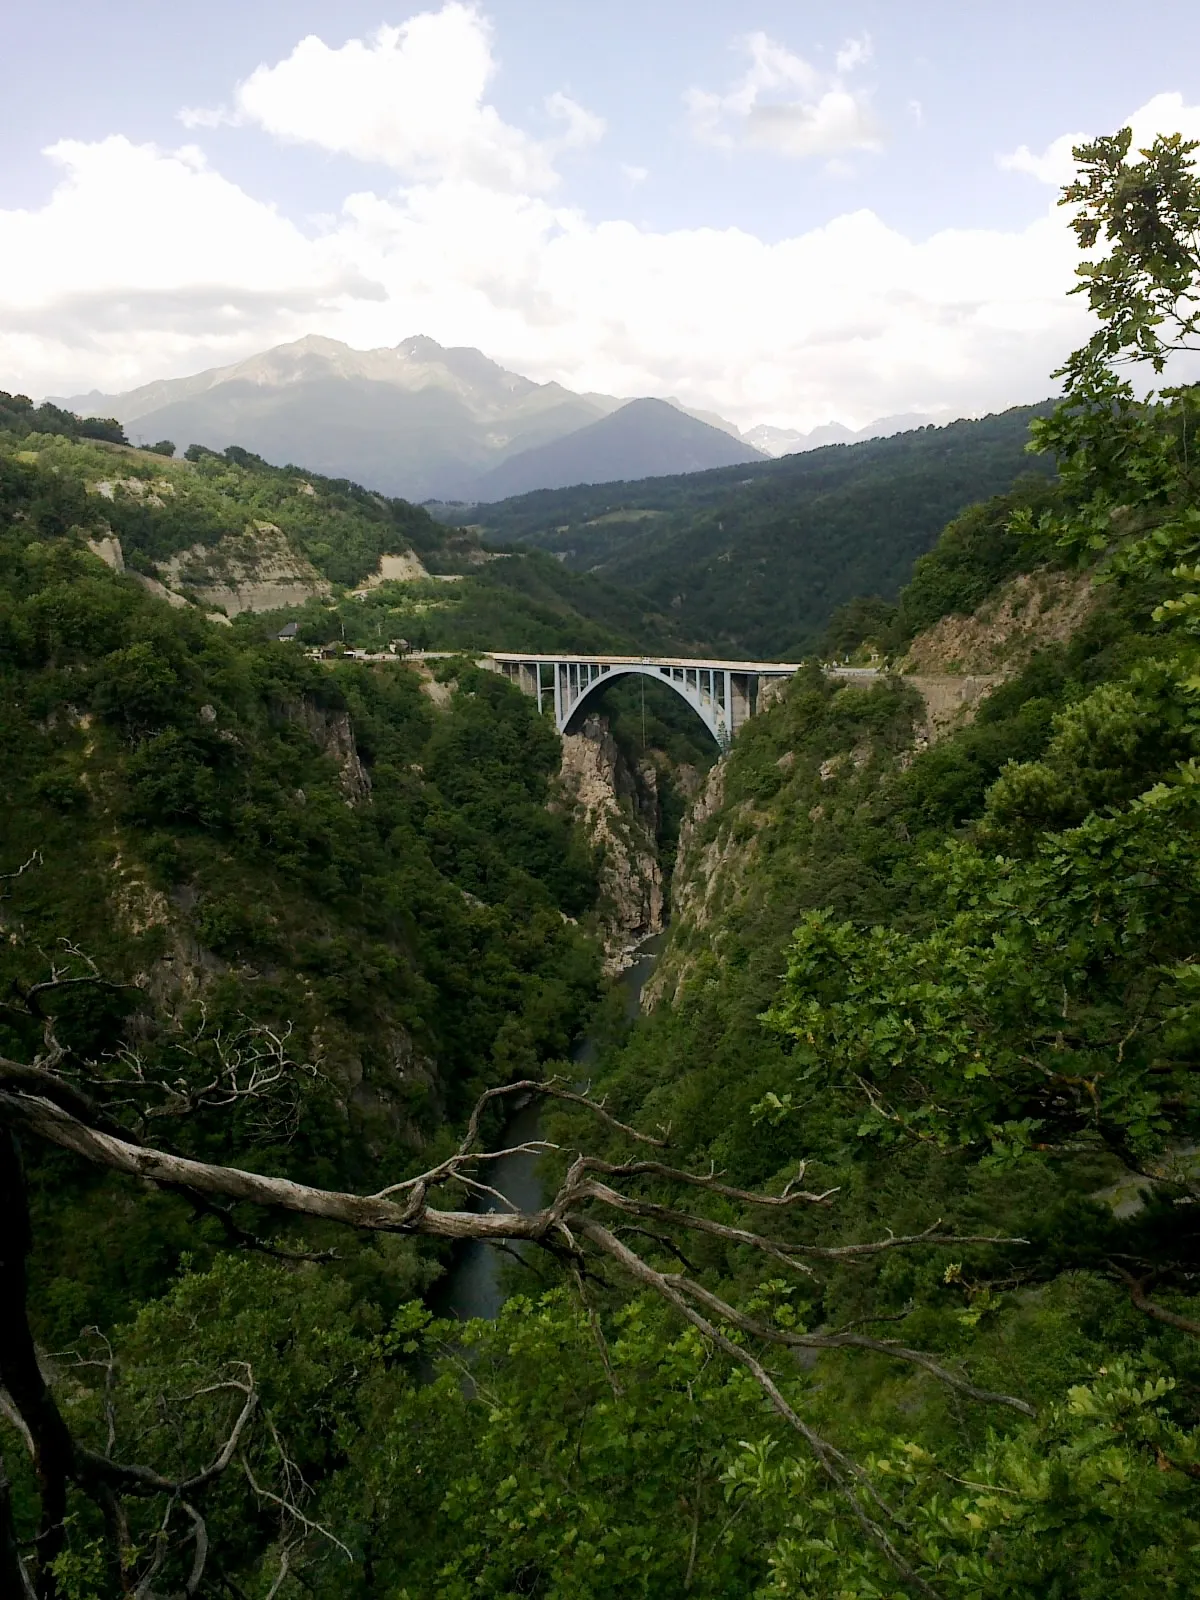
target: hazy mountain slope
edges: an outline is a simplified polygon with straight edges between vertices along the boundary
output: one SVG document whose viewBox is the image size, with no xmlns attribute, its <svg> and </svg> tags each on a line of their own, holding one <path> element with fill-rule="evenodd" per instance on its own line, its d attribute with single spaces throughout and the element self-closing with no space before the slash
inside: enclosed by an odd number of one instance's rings
<svg viewBox="0 0 1200 1600">
<path fill-rule="evenodd" d="M 825 424 L 807 432 L 761 424 L 748 430 L 742 437 L 766 454 L 775 457 L 808 451 L 832 444 L 846 444 L 889 436 L 931 425 L 942 426 L 956 419 L 955 414 L 946 408 L 934 413 L 903 413 L 876 419 L 862 428 L 855 430 L 836 422 Z"/>
<path fill-rule="evenodd" d="M 199 441 L 216 450 L 237 443 L 278 464 L 297 462 L 332 477 L 347 478 L 413 501 L 465 493 L 475 476 L 497 457 L 495 428 L 477 418 L 454 392 L 431 386 L 415 393 L 369 378 L 313 378 L 294 388 L 268 389 L 239 379 L 201 395 L 169 404 L 131 425 L 135 431 L 185 442 Z M 530 418 L 509 418 L 515 441 L 540 443 L 560 430 L 579 428 L 596 417 L 595 411 L 575 396 Z"/>
<path fill-rule="evenodd" d="M 608 416 L 565 437 L 514 456 L 479 479 L 473 492 L 482 501 L 494 500 L 536 489 L 600 483 L 693 472 L 761 460 L 760 451 L 663 400 L 647 398 L 630 402 Z"/>
<path fill-rule="evenodd" d="M 141 442 L 172 438 L 181 449 L 195 442 L 219 451 L 234 443 L 280 465 L 292 462 L 411 500 L 464 498 L 474 494 L 476 482 L 512 456 L 525 455 L 594 423 L 627 404 L 614 396 L 575 393 L 554 382 L 541 384 L 509 371 L 471 347 L 444 348 L 428 337 L 411 337 L 395 347 L 361 351 L 331 339 L 313 336 L 266 351 L 236 364 L 175 380 L 159 381 L 117 396 L 95 392 L 62 402 L 82 414 L 115 417 Z M 664 410 L 659 451 L 617 462 L 604 476 L 642 476 L 753 458 L 732 425 L 705 415 L 694 426 L 721 435 L 722 448 L 680 447 L 694 418 L 675 402 L 655 402 Z M 556 458 L 550 457 L 540 478 L 533 457 L 521 477 L 490 492 L 498 496 L 550 482 L 579 482 L 581 475 L 556 476 Z"/>
<path fill-rule="evenodd" d="M 115 416 L 141 440 L 173 439 L 181 448 L 194 442 L 219 450 L 234 442 L 282 465 L 292 461 L 411 499 L 461 495 L 474 478 L 505 457 L 587 425 L 622 403 L 613 397 L 575 394 L 557 384 L 539 384 L 510 372 L 472 348 L 444 348 L 424 336 L 407 339 L 393 349 L 357 351 L 335 340 L 313 336 L 273 349 L 232 366 L 181 379 L 154 383 L 121 395 L 89 394 L 64 402 L 74 410 Z"/>
<path fill-rule="evenodd" d="M 629 584 L 675 616 L 680 633 L 733 653 L 780 657 L 812 647 L 831 611 L 855 593 L 896 594 L 916 558 L 930 548 L 944 525 L 968 504 L 1007 489 L 1024 473 L 1050 469 L 1025 451 L 1029 422 L 1046 407 L 1021 407 L 995 416 L 696 475 L 533 494 L 475 513 L 491 542 L 528 542 L 561 554 L 567 565 Z"/>
</svg>

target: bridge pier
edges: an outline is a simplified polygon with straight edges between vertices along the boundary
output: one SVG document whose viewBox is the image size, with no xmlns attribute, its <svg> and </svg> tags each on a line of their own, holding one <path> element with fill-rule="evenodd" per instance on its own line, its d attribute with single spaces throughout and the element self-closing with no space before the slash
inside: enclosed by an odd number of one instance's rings
<svg viewBox="0 0 1200 1600">
<path fill-rule="evenodd" d="M 760 686 L 789 677 L 798 669 L 794 663 L 734 662 L 677 658 L 557 655 L 527 655 L 504 652 L 485 658 L 487 665 L 500 672 L 524 692 L 537 699 L 539 711 L 544 711 L 547 695 L 552 695 L 556 727 L 563 734 L 585 700 L 604 683 L 618 676 L 638 675 L 666 683 L 695 710 L 718 744 L 724 749 L 756 711 Z"/>
</svg>

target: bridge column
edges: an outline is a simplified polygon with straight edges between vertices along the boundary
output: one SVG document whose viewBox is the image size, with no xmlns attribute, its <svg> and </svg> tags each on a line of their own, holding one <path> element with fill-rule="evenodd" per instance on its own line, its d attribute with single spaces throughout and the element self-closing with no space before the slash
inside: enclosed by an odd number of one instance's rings
<svg viewBox="0 0 1200 1600">
<path fill-rule="evenodd" d="M 749 674 L 729 672 L 725 674 L 728 682 L 729 726 L 731 736 L 736 734 L 752 714 L 751 678 Z"/>
</svg>

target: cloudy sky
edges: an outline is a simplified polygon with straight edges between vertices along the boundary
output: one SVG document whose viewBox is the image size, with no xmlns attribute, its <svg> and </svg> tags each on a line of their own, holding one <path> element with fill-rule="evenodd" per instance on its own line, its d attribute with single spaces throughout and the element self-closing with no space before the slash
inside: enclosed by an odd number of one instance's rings
<svg viewBox="0 0 1200 1600">
<path fill-rule="evenodd" d="M 612 393 L 674 395 L 737 420 L 803 427 L 943 408 L 971 414 L 1049 393 L 1049 371 L 1085 330 L 1080 304 L 1068 301 L 1074 246 L 1054 203 L 1075 139 L 1132 122 L 1139 137 L 1179 129 L 1200 137 L 1200 6 L 1143 0 L 1135 12 L 1089 0 L 861 0 L 604 0 L 490 0 L 419 7 L 342 0 L 208 0 L 203 8 L 149 0 L 41 0 L 8 14 L 0 73 L 5 159 L 0 168 L 0 387 L 39 396 L 119 389 L 216 366 L 313 331 L 369 348 L 423 332 L 446 344 L 471 344 L 529 376 Z"/>
</svg>

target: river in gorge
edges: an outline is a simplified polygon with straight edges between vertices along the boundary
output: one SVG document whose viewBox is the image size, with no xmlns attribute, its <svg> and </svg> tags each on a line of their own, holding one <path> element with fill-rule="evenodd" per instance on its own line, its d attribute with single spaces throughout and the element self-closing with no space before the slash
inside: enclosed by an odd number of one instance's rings
<svg viewBox="0 0 1200 1600">
<path fill-rule="evenodd" d="M 505 1299 L 501 1276 L 506 1254 L 489 1244 L 473 1240 L 458 1251 L 446 1278 L 434 1293 L 438 1314 L 463 1319 L 496 1317 Z M 523 1210 L 536 1210 L 544 1203 L 538 1156 L 514 1153 L 487 1165 L 486 1181 L 516 1207 Z M 642 991 L 654 970 L 666 936 L 659 933 L 639 945 L 632 964 L 615 982 L 625 997 L 626 1017 L 633 1018 L 639 1010 Z M 535 1097 L 513 1112 L 501 1130 L 495 1147 L 503 1149 L 538 1139 L 542 1104 Z M 580 1070 L 579 1079 L 584 1082 L 597 1054 L 596 1040 L 589 1036 L 579 1041 L 571 1059 Z M 501 1210 L 500 1202 L 485 1196 L 480 1199 L 478 1210 Z"/>
</svg>

